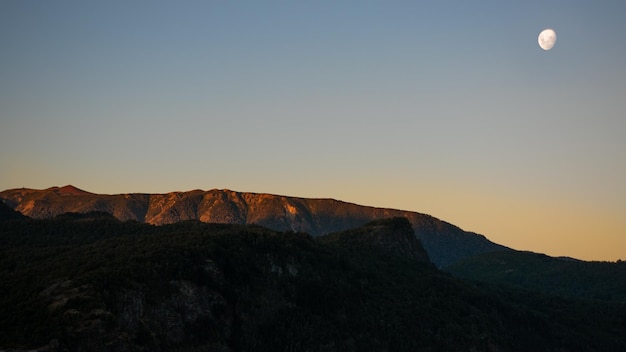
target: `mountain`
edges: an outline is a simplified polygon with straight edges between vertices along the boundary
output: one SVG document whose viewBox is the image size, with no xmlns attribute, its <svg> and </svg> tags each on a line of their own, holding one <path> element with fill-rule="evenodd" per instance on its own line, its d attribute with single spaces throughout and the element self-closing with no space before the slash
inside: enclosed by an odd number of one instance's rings
<svg viewBox="0 0 626 352">
<path fill-rule="evenodd" d="M 444 269 L 458 277 L 494 284 L 501 284 L 565 297 L 612 302 L 626 305 L 626 262 L 588 262 L 570 258 L 552 257 L 542 254 L 520 251 L 509 251 L 486 253 L 466 258 Z"/>
<path fill-rule="evenodd" d="M 82 213 L 95 211 L 108 212 L 123 221 L 132 220 L 157 225 L 170 224 L 185 220 L 198 220 L 208 223 L 257 224 L 279 231 L 287 230 L 305 232 L 315 236 L 341 231 L 360 226 L 372 220 L 394 217 L 405 217 L 411 222 L 414 232 L 426 250 L 432 262 L 441 267 L 451 264 L 462 258 L 476 254 L 508 249 L 490 241 L 482 235 L 464 231 L 456 226 L 425 214 L 407 211 L 363 206 L 331 199 L 310 199 L 267 194 L 245 193 L 226 190 L 175 192 L 164 194 L 128 194 L 106 195 L 89 193 L 72 186 L 39 190 L 22 188 L 0 192 L 0 199 L 18 211 L 32 218 L 43 219 L 69 212 Z"/>
<path fill-rule="evenodd" d="M 112 352 L 133 351 L 561 351 L 625 351 L 626 308 L 622 306 L 584 302 L 466 283 L 438 270 L 428 262 L 406 219 L 399 218 L 378 220 L 359 228 L 316 237 L 302 233 L 279 232 L 255 225 L 207 224 L 194 220 L 159 226 L 130 221 L 125 222 L 96 213 L 47 219 L 0 222 L 0 332 L 0 349 Z"/>
</svg>

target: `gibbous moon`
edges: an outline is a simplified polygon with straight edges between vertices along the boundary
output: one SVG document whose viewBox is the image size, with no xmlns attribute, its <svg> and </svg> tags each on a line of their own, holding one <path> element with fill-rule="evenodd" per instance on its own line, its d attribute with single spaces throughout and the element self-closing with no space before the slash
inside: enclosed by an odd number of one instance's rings
<svg viewBox="0 0 626 352">
<path fill-rule="evenodd" d="M 538 37 L 538 43 L 541 48 L 546 51 L 552 49 L 556 42 L 557 38 L 555 31 L 551 29 L 543 29 L 545 30 L 541 31 Z"/>
</svg>

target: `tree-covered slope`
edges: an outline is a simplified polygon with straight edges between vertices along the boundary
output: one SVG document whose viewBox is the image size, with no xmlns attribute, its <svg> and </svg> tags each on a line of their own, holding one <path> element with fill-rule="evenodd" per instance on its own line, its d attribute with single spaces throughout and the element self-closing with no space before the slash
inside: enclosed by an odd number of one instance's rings
<svg viewBox="0 0 626 352">
<path fill-rule="evenodd" d="M 606 301 L 618 303 L 626 305 L 626 262 L 590 262 L 566 258 L 557 258 L 531 252 L 513 251 L 503 251 L 483 254 L 468 258 L 444 269 L 458 277 L 496 284 L 504 284 L 516 287 L 567 297 Z"/>
<path fill-rule="evenodd" d="M 407 232 L 412 230 L 405 219 L 393 219 L 375 222 L 364 227 L 318 239 L 304 233 L 278 232 L 257 226 L 214 224 L 191 221 L 162 226 L 120 221 L 96 213 L 90 217 L 70 215 L 54 219 L 0 222 L 0 348 L 33 348 L 50 344 L 72 351 L 463 351 L 618 351 L 626 348 L 626 315 L 623 307 L 587 303 L 468 284 L 439 271 L 418 254 L 423 252 L 419 243 L 408 241 Z"/>
</svg>

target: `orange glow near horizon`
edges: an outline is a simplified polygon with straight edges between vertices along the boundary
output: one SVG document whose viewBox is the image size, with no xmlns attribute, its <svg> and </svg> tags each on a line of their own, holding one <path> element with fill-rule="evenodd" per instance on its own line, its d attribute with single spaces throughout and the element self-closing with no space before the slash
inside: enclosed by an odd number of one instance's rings
<svg viewBox="0 0 626 352">
<path fill-rule="evenodd" d="M 411 202 L 414 209 L 416 204 L 422 204 L 425 208 L 412 210 L 424 212 L 460 227 L 467 231 L 475 232 L 486 236 L 489 240 L 517 250 L 526 250 L 554 256 L 566 256 L 584 260 L 607 261 L 626 260 L 626 219 L 610 209 L 598 209 L 568 202 L 559 202 L 543 199 L 539 200 L 480 194 L 462 196 L 451 193 L 440 193 L 433 197 Z"/>
</svg>

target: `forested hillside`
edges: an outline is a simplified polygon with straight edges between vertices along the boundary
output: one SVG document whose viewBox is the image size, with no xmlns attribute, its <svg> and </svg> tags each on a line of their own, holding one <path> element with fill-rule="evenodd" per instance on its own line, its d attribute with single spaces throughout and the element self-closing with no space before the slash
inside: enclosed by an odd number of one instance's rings
<svg viewBox="0 0 626 352">
<path fill-rule="evenodd" d="M 495 284 L 505 284 L 516 288 L 532 290 L 567 297 L 611 302 L 626 305 L 626 262 L 590 262 L 566 258 L 559 258 L 531 252 L 513 251 L 506 251 L 483 254 L 468 258 L 444 269 L 459 277 Z"/>
<path fill-rule="evenodd" d="M 119 221 L 105 214 L 71 214 L 47 220 L 4 221 L 0 223 L 0 348 L 35 348 L 50 344 L 69 351 L 509 351 L 623 351 L 626 347 L 626 312 L 623 306 L 560 299 L 555 297 L 467 283 L 439 271 L 426 258 L 420 244 L 412 238 L 411 225 L 403 218 L 376 221 L 362 228 L 318 238 L 302 233 L 272 231 L 261 226 L 214 224 L 191 221 L 161 226 Z"/>
</svg>

